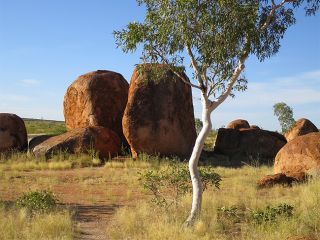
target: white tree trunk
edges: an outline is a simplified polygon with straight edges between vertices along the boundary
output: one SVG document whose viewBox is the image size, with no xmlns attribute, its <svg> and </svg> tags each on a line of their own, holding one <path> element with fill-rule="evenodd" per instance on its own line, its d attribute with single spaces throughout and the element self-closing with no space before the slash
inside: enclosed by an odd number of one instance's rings
<svg viewBox="0 0 320 240">
<path fill-rule="evenodd" d="M 199 172 L 198 168 L 198 164 L 201 153 L 203 149 L 205 140 L 209 133 L 212 128 L 211 118 L 210 116 L 213 110 L 209 108 L 210 106 L 208 98 L 206 94 L 202 94 L 202 118 L 203 126 L 196 140 L 189 162 L 189 170 L 192 183 L 192 188 L 193 192 L 192 197 L 192 208 L 189 216 L 185 224 L 187 226 L 191 226 L 194 222 L 194 221 L 199 215 L 201 210 L 202 196 L 202 186 Z"/>
</svg>

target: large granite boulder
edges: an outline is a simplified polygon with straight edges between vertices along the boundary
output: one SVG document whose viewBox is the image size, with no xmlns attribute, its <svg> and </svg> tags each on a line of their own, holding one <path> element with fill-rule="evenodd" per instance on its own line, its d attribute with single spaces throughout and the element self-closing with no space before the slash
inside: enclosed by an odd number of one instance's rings
<svg viewBox="0 0 320 240">
<path fill-rule="evenodd" d="M 181 157 L 189 157 L 192 151 L 196 136 L 191 87 L 182 81 L 165 65 L 148 65 L 139 65 L 134 71 L 131 79 L 129 91 L 128 101 L 122 121 L 124 134 L 131 148 L 133 158 L 139 153 L 158 154 L 167 156 L 174 155 Z M 155 70 L 162 72 L 157 76 L 154 74 Z M 186 74 L 180 73 L 187 79 Z"/>
<path fill-rule="evenodd" d="M 286 144 L 286 140 L 283 135 L 278 133 L 254 128 L 229 129 L 225 128 L 220 128 L 218 132 L 214 147 L 214 152 L 219 154 L 223 154 L 229 156 L 230 161 L 235 165 L 239 165 L 243 162 L 256 162 L 263 163 L 273 161 L 274 158 L 279 150 Z"/>
<path fill-rule="evenodd" d="M 64 97 L 64 113 L 67 130 L 92 126 L 102 126 L 112 130 L 125 142 L 122 129 L 122 118 L 125 107 L 127 103 L 128 91 L 129 85 L 122 75 L 115 72 L 103 70 L 97 70 L 99 71 L 90 72 L 79 77 L 70 85 Z"/>
<path fill-rule="evenodd" d="M 28 147 L 29 151 L 33 151 L 34 148 L 38 145 L 50 138 L 56 135 L 38 135 L 40 136 L 35 136 L 29 140 Z"/>
<path fill-rule="evenodd" d="M 291 130 L 289 130 L 286 134 L 285 132 L 285 136 L 288 142 L 299 136 L 314 132 L 319 132 L 318 128 L 309 120 L 304 118 L 297 120 Z"/>
<path fill-rule="evenodd" d="M 116 156 L 120 151 L 121 147 L 121 143 L 119 138 L 116 133 L 106 128 L 98 126 L 93 127 L 81 128 L 71 130 L 68 132 L 57 136 L 51 137 L 38 145 L 33 149 L 33 153 L 37 156 L 44 155 L 48 158 L 57 153 L 66 151 L 66 152 L 74 154 L 85 153 L 89 153 L 94 149 L 98 154 L 101 159 Z"/>
<path fill-rule="evenodd" d="M 238 119 L 231 121 L 226 127 L 226 128 L 233 129 L 238 129 L 236 130 L 240 129 L 245 128 L 250 128 L 250 126 L 247 120 L 239 119 Z"/>
<path fill-rule="evenodd" d="M 274 173 L 284 173 L 290 176 L 290 174 L 303 172 L 301 173 L 311 174 L 320 173 L 320 132 L 315 133 L 311 133 L 301 136 L 297 137 L 289 142 L 280 150 L 276 156 L 274 166 Z"/>
<path fill-rule="evenodd" d="M 6 152 L 9 151 L 19 151 L 24 150 L 26 149 L 28 145 L 26 128 L 24 122 L 21 118 L 14 114 L 6 113 L 0 113 L 0 153 Z"/>
</svg>

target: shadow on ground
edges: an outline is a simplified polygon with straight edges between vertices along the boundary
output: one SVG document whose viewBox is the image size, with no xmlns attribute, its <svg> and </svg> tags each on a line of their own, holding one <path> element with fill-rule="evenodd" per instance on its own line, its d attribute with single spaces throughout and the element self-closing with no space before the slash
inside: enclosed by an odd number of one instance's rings
<svg viewBox="0 0 320 240">
<path fill-rule="evenodd" d="M 114 204 L 106 205 L 89 205 L 76 204 L 72 205 L 69 205 L 70 209 L 74 212 L 74 219 L 77 224 L 76 229 L 75 235 L 75 239 L 84 240 L 88 240 L 99 239 L 103 240 L 107 239 L 106 233 L 107 231 L 107 224 L 109 219 L 110 221 L 110 216 L 114 214 L 115 212 L 121 205 Z"/>
</svg>

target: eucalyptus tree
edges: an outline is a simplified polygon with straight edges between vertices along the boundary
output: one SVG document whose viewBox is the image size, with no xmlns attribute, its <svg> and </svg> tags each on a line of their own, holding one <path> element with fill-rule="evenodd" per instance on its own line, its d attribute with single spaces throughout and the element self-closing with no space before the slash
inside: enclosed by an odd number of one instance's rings
<svg viewBox="0 0 320 240">
<path fill-rule="evenodd" d="M 281 129 L 282 133 L 285 133 L 290 130 L 293 126 L 295 122 L 294 118 L 293 117 L 293 109 L 285 103 L 284 102 L 280 102 L 273 105 L 274 112 L 274 115 L 278 117 L 279 122 L 281 126 Z"/>
<path fill-rule="evenodd" d="M 146 10 L 146 15 L 143 22 L 130 22 L 125 29 L 114 32 L 117 44 L 125 53 L 142 49 L 142 62 L 167 64 L 172 71 L 182 81 L 194 88 L 199 89 L 201 93 L 203 127 L 198 135 L 189 162 L 189 168 L 193 189 L 193 196 L 191 212 L 186 222 L 187 226 L 192 224 L 201 211 L 202 189 L 198 168 L 199 157 L 204 146 L 204 142 L 212 127 L 211 120 L 211 113 L 229 96 L 233 96 L 236 91 L 247 90 L 247 81 L 243 75 L 246 61 L 250 55 L 255 55 L 261 62 L 279 52 L 280 42 L 289 26 L 295 24 L 294 9 L 304 5 L 307 14 L 312 15 L 318 10 L 319 0 L 239 0 L 137 0 L 139 6 L 144 6 Z M 191 67 L 193 74 L 191 82 L 181 72 L 181 67 Z"/>
</svg>

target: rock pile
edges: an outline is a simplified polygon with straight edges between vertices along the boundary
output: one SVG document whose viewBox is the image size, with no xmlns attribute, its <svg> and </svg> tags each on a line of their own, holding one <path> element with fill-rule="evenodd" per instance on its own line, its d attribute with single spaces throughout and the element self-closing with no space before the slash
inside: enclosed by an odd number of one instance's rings
<svg viewBox="0 0 320 240">
<path fill-rule="evenodd" d="M 273 161 L 274 158 L 280 149 L 286 144 L 286 140 L 283 135 L 279 134 L 280 133 L 265 130 L 255 127 L 251 128 L 249 124 L 246 120 L 235 120 L 228 124 L 226 128 L 220 128 L 218 132 L 214 147 L 214 153 L 221 154 L 228 156 L 230 161 L 235 165 L 239 165 L 243 162 L 254 162 L 256 161 L 260 163 Z"/>
<path fill-rule="evenodd" d="M 121 74 L 109 71 L 101 70 L 90 72 L 79 77 L 69 86 L 64 97 L 64 113 L 66 125 L 68 132 L 59 136 L 49 137 L 38 137 L 30 142 L 30 146 L 36 155 L 43 154 L 47 157 L 62 150 L 72 153 L 86 152 L 91 141 L 90 146 L 99 151 L 100 157 L 113 156 L 120 153 L 121 146 L 129 143 L 134 157 L 140 153 L 157 154 L 168 156 L 188 157 L 192 150 L 196 137 L 191 88 L 176 77 L 172 71 L 165 65 L 143 65 L 146 71 L 142 72 L 137 68 L 133 73 L 129 90 L 129 85 Z M 160 77 L 152 75 L 149 70 L 159 70 L 164 74 Z M 183 76 L 187 77 L 181 72 Z"/>
<path fill-rule="evenodd" d="M 274 163 L 274 175 L 269 175 L 258 181 L 258 186 L 267 186 L 277 184 L 282 184 L 286 181 L 293 182 L 304 182 L 309 177 L 320 174 L 320 134 L 315 126 L 308 120 L 304 119 L 300 119 L 286 136 L 289 142 L 283 146 L 276 155 Z M 315 132 L 307 133 L 314 130 Z"/>
</svg>

